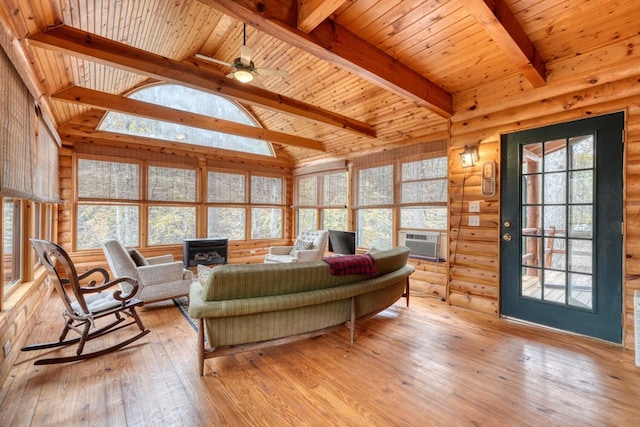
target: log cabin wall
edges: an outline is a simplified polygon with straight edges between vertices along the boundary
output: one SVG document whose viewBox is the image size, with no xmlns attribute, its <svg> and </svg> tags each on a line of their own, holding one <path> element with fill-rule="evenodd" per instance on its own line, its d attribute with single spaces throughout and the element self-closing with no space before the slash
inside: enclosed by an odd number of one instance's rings
<svg viewBox="0 0 640 427">
<path fill-rule="evenodd" d="M 535 91 L 519 93 L 523 83 L 517 81 L 501 82 L 500 86 L 478 88 L 454 98 L 458 113 L 451 119 L 449 156 L 450 174 L 450 278 L 447 298 L 450 304 L 496 315 L 500 314 L 500 271 L 499 260 L 500 238 L 500 142 L 502 134 L 625 110 L 625 129 L 624 188 L 623 341 L 625 349 L 634 347 L 633 309 L 633 292 L 640 287 L 640 266 L 636 259 L 640 256 L 640 229 L 637 218 L 640 208 L 640 81 L 630 62 L 638 62 L 638 58 L 625 58 L 622 62 L 612 63 L 607 71 L 594 74 L 571 68 L 573 60 L 554 65 L 559 73 L 550 75 L 548 85 Z M 462 170 L 458 154 L 466 145 L 479 145 L 479 165 L 486 161 L 496 161 L 498 184 L 496 197 L 482 198 L 480 194 L 480 166 Z M 480 201 L 480 227 L 468 227 L 468 201 Z M 599 52 L 601 58 L 607 58 L 607 53 Z"/>
</svg>

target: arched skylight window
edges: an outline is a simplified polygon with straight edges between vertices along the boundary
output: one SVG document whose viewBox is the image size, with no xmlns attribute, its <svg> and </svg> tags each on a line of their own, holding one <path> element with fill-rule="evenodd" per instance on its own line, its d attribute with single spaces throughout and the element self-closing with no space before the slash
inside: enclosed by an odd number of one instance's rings
<svg viewBox="0 0 640 427">
<path fill-rule="evenodd" d="M 100 130 L 110 131 L 171 141 L 244 152 L 261 155 L 274 156 L 271 144 L 262 140 L 243 137 L 146 118 L 115 112 L 108 112 L 99 127 Z M 171 108 L 209 116 L 251 126 L 257 126 L 254 120 L 242 109 L 236 104 L 222 97 L 193 89 L 173 84 L 159 84 L 143 88 L 129 95 L 129 98 Z"/>
</svg>

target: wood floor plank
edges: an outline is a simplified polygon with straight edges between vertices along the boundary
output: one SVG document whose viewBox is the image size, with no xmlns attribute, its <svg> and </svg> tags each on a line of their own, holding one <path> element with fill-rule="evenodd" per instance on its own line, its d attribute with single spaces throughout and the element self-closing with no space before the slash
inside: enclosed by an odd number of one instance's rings
<svg viewBox="0 0 640 427">
<path fill-rule="evenodd" d="M 408 309 L 403 300 L 376 316 L 356 325 L 356 343 L 350 343 L 347 327 L 316 338 L 275 347 L 206 360 L 204 378 L 198 375 L 196 332 L 171 300 L 146 306 L 139 313 L 151 333 L 124 349 L 95 359 L 63 365 L 33 366 L 35 358 L 58 353 L 42 351 L 21 354 L 0 391 L 0 426 L 103 425 L 126 426 L 169 425 L 334 425 L 338 426 L 383 425 L 491 425 L 566 425 L 631 426 L 640 424 L 640 369 L 635 366 L 633 353 L 612 344 L 455 308 L 438 299 L 415 295 Z M 40 342 L 57 336 L 62 322 L 58 313 L 45 312 L 27 342 Z M 128 328 L 106 336 L 106 342 L 92 344 L 109 345 L 136 331 Z"/>
</svg>

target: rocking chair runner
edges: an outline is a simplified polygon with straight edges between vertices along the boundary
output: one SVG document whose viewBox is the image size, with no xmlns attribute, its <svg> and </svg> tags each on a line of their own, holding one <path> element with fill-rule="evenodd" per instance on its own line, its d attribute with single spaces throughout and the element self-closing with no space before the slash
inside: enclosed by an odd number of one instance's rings
<svg viewBox="0 0 640 427">
<path fill-rule="evenodd" d="M 78 276 L 74 265 L 66 252 L 57 244 L 43 240 L 31 239 L 31 243 L 47 271 L 49 279 L 62 299 L 64 306 L 63 316 L 66 321 L 58 342 L 28 345 L 22 348 L 22 351 L 38 350 L 65 346 L 78 343 L 76 356 L 48 358 L 36 360 L 34 364 L 39 365 L 72 362 L 100 356 L 119 349 L 135 341 L 148 333 L 143 324 L 135 308 L 142 305 L 142 301 L 133 297 L 137 291 L 138 286 L 134 278 L 122 277 L 109 282 L 109 274 L 103 268 L 94 268 Z M 137 324 L 141 332 L 126 340 L 110 347 L 95 352 L 83 353 L 85 342 L 133 324 Z M 96 327 L 95 320 L 105 317 L 113 314 L 116 320 L 90 333 L 91 329 Z M 106 291 L 126 281 L 133 288 L 126 296 L 121 289 Z M 75 330 L 81 337 L 65 339 L 69 330 Z M 81 281 L 88 279 L 93 275 L 102 276 L 97 280 L 89 280 L 86 286 L 81 286 Z M 125 320 L 123 314 L 134 319 L 130 322 L 122 324 Z"/>
</svg>

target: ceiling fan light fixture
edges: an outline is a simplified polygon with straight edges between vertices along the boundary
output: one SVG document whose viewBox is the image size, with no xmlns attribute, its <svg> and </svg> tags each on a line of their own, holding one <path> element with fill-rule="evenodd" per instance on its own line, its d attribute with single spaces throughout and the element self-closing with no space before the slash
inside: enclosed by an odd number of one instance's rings
<svg viewBox="0 0 640 427">
<path fill-rule="evenodd" d="M 250 72 L 246 70 L 237 70 L 234 74 L 235 79 L 243 83 L 248 83 L 252 81 L 253 79 L 253 74 Z"/>
</svg>

